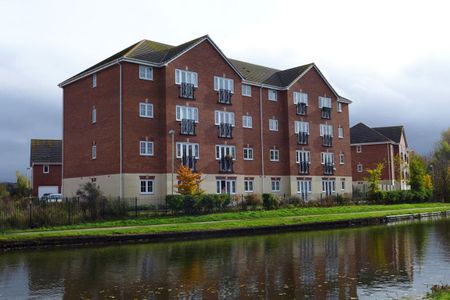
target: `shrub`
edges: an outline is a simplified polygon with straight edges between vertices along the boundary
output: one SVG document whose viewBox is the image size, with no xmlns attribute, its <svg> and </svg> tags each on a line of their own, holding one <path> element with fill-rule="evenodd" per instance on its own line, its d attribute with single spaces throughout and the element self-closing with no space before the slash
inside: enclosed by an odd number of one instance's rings
<svg viewBox="0 0 450 300">
<path fill-rule="evenodd" d="M 200 205 L 200 197 L 198 197 L 190 195 L 184 195 L 183 208 L 184 213 L 189 214 L 194 214 L 199 212 L 201 206 Z"/>
<path fill-rule="evenodd" d="M 253 210 L 255 210 L 257 206 L 261 205 L 261 201 L 259 197 L 255 194 L 246 194 L 244 200 L 246 206 L 251 206 Z"/>
<path fill-rule="evenodd" d="M 268 193 L 264 193 L 263 195 L 262 193 L 263 205 L 264 209 L 275 209 L 279 207 L 279 203 L 276 197 L 272 194 Z"/>
<path fill-rule="evenodd" d="M 206 212 L 211 212 L 216 209 L 217 209 L 220 204 L 220 202 L 217 196 L 219 195 L 210 194 L 206 194 L 202 196 L 201 195 L 199 202 L 199 209 Z"/>
<path fill-rule="evenodd" d="M 184 196 L 182 195 L 166 195 L 166 200 L 168 209 L 172 210 L 174 212 L 179 212 L 183 210 L 184 206 Z"/>
<path fill-rule="evenodd" d="M 303 206 L 305 201 L 300 197 L 298 196 L 293 195 L 295 196 L 291 196 L 287 198 L 287 203 L 290 205 L 299 206 Z"/>
</svg>

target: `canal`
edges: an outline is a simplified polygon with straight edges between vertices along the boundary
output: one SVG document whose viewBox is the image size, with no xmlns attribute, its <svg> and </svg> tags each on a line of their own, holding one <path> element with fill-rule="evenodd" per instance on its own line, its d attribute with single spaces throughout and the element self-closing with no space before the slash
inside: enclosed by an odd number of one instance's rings
<svg viewBox="0 0 450 300">
<path fill-rule="evenodd" d="M 368 227 L 321 231 L 284 233 L 261 236 L 239 237 L 151 244 L 121 245 L 73 249 L 29 250 L 0 254 L 0 299 L 102 299 L 106 298 L 125 299 L 163 299 L 170 298 L 193 299 L 272 298 L 299 299 L 396 299 L 404 297 L 416 297 L 424 295 L 433 284 L 450 284 L 450 219 L 433 220 Z"/>
</svg>

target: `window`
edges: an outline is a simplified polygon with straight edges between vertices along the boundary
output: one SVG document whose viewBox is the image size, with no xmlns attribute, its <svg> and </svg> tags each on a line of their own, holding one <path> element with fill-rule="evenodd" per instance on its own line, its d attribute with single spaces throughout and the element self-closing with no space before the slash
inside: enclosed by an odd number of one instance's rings
<svg viewBox="0 0 450 300">
<path fill-rule="evenodd" d="M 44 174 L 48 174 L 49 172 L 49 165 L 43 165 L 43 172 Z"/>
<path fill-rule="evenodd" d="M 184 156 L 193 156 L 197 159 L 199 159 L 199 144 L 197 143 L 177 142 L 176 145 L 176 156 L 177 158 L 181 158 Z"/>
<path fill-rule="evenodd" d="M 343 103 L 339 102 L 337 104 L 337 112 L 342 112 L 342 104 Z"/>
<path fill-rule="evenodd" d="M 242 84 L 242 95 L 245 96 L 251 97 L 251 86 L 249 85 Z"/>
<path fill-rule="evenodd" d="M 340 126 L 338 128 L 338 138 L 343 138 L 344 136 L 344 128 Z"/>
<path fill-rule="evenodd" d="M 332 106 L 331 102 L 331 98 L 325 97 L 320 97 L 319 95 L 319 108 L 328 107 L 326 108 L 331 108 Z"/>
<path fill-rule="evenodd" d="M 300 194 L 312 193 L 312 181 L 310 180 L 297 180 L 297 193 Z"/>
<path fill-rule="evenodd" d="M 92 159 L 96 159 L 96 145 L 92 145 L 91 152 L 91 157 Z"/>
<path fill-rule="evenodd" d="M 153 142 L 147 141 L 140 141 L 140 155 L 143 156 L 152 156 L 154 155 Z"/>
<path fill-rule="evenodd" d="M 216 192 L 219 194 L 236 194 L 236 180 L 216 180 Z"/>
<path fill-rule="evenodd" d="M 187 83 L 195 85 L 194 86 L 194 87 L 198 87 L 198 74 L 195 72 L 194 72 L 183 70 L 176 69 L 175 72 L 175 84 Z"/>
<path fill-rule="evenodd" d="M 322 192 L 327 193 L 329 195 L 335 192 L 335 180 L 333 179 L 325 179 L 327 180 L 322 180 Z"/>
<path fill-rule="evenodd" d="M 344 164 L 345 163 L 345 159 L 344 154 L 343 152 L 340 152 L 339 157 L 339 162 L 340 164 Z"/>
<path fill-rule="evenodd" d="M 215 91 L 224 90 L 228 90 L 234 93 L 234 81 L 231 79 L 226 78 L 222 77 L 214 76 L 214 89 Z"/>
<path fill-rule="evenodd" d="M 363 171 L 363 165 L 360 163 L 358 163 L 357 166 L 357 172 L 362 173 Z"/>
<path fill-rule="evenodd" d="M 321 152 L 321 164 L 334 164 L 334 153 L 330 152 Z"/>
<path fill-rule="evenodd" d="M 279 178 L 272 178 L 271 183 L 271 188 L 272 192 L 279 192 L 280 190 L 280 183 L 281 179 Z"/>
<path fill-rule="evenodd" d="M 274 118 L 270 119 L 269 120 L 269 130 L 272 131 L 278 131 L 278 120 Z"/>
<path fill-rule="evenodd" d="M 341 190 L 345 190 L 345 179 L 341 179 Z"/>
<path fill-rule="evenodd" d="M 92 124 L 96 123 L 97 117 L 95 105 L 92 109 L 91 116 L 91 120 Z"/>
<path fill-rule="evenodd" d="M 294 128 L 295 134 L 301 133 L 305 133 L 309 134 L 309 122 L 297 121 L 295 121 L 294 126 L 295 126 Z"/>
<path fill-rule="evenodd" d="M 357 153 L 361 153 L 362 151 L 362 146 L 361 145 L 357 145 L 356 147 L 356 151 Z"/>
<path fill-rule="evenodd" d="M 331 125 L 324 124 L 320 124 L 320 136 L 329 135 L 329 136 L 333 136 L 333 126 Z"/>
<path fill-rule="evenodd" d="M 182 106 L 177 105 L 176 108 L 176 121 L 180 121 L 183 119 L 195 120 L 196 123 L 198 123 L 199 119 L 198 107 Z"/>
<path fill-rule="evenodd" d="M 153 80 L 153 68 L 149 66 L 139 65 L 139 79 L 149 80 Z"/>
<path fill-rule="evenodd" d="M 236 159 L 236 151 L 235 146 L 225 145 L 216 145 L 216 159 L 218 160 L 222 158 L 222 157 L 231 156 L 234 158 L 232 159 Z"/>
<path fill-rule="evenodd" d="M 221 123 L 225 123 L 232 124 L 234 127 L 235 125 L 235 116 L 234 112 L 219 111 L 215 111 L 215 125 L 220 125 Z"/>
<path fill-rule="evenodd" d="M 270 161 L 279 161 L 279 150 L 275 149 L 270 149 Z"/>
<path fill-rule="evenodd" d="M 293 92 L 293 96 L 294 104 L 303 103 L 305 103 L 308 107 L 308 95 L 306 93 L 300 92 Z"/>
<path fill-rule="evenodd" d="M 269 89 L 268 92 L 268 100 L 273 101 L 277 101 L 277 91 L 275 90 Z"/>
<path fill-rule="evenodd" d="M 97 87 L 97 75 L 95 74 L 93 74 L 92 79 L 92 87 L 95 88 Z"/>
<path fill-rule="evenodd" d="M 243 128 L 252 128 L 252 117 L 250 116 L 243 116 Z"/>
<path fill-rule="evenodd" d="M 139 106 L 139 115 L 140 117 L 149 118 L 153 118 L 153 104 L 149 103 L 140 103 Z"/>
<path fill-rule="evenodd" d="M 246 160 L 253 160 L 253 148 L 243 148 L 243 159 Z"/>
<path fill-rule="evenodd" d="M 140 180 L 140 194 L 153 194 L 154 192 L 154 180 L 152 179 L 146 179 L 144 180 Z"/>
<path fill-rule="evenodd" d="M 305 162 L 311 163 L 310 162 L 310 151 L 302 150 L 296 150 L 296 163 Z"/>
<path fill-rule="evenodd" d="M 244 182 L 244 192 L 253 192 L 254 190 L 254 183 L 253 179 L 245 179 Z"/>
</svg>

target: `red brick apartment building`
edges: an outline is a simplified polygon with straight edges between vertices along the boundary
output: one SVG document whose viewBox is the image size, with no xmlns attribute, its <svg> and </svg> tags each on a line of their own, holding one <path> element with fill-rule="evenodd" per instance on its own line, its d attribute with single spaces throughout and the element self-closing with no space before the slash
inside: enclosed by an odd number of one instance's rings
<svg viewBox="0 0 450 300">
<path fill-rule="evenodd" d="M 352 193 L 349 123 L 349 100 L 339 96 L 314 63 L 285 70 L 279 70 L 227 58 L 208 35 L 177 46 L 172 46 L 144 39 L 60 84 L 63 89 L 63 192 L 65 196 L 74 195 L 80 184 L 87 181 L 96 181 L 106 195 L 147 199 L 156 204 L 173 191 L 173 170 L 184 164 L 204 174 L 204 180 L 201 187 L 208 193 L 225 193 L 236 194 L 269 192 L 298 195 L 311 199 L 337 193 Z"/>
<path fill-rule="evenodd" d="M 368 174 L 366 170 L 375 168 L 378 163 L 384 163 L 384 168 L 382 174 L 382 179 L 381 188 L 384 190 L 409 189 L 407 182 L 409 178 L 409 151 L 405 131 L 403 126 L 380 127 L 371 128 L 362 123 L 358 123 L 350 129 L 351 149 L 353 186 L 362 191 L 367 191 L 367 181 L 364 181 Z"/>
<path fill-rule="evenodd" d="M 61 193 L 62 173 L 62 140 L 53 140 L 31 139 L 30 156 L 31 177 L 32 185 L 32 195 L 36 197 L 42 197 L 43 194 L 48 193 Z"/>
</svg>

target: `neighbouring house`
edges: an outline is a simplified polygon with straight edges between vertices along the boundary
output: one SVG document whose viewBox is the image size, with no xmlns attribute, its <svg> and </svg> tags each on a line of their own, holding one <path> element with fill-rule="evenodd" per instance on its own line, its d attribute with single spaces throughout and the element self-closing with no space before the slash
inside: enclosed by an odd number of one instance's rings
<svg viewBox="0 0 450 300">
<path fill-rule="evenodd" d="M 30 159 L 32 195 L 36 197 L 42 197 L 43 194 L 48 193 L 61 193 L 62 175 L 62 140 L 36 139 L 31 139 Z"/>
<path fill-rule="evenodd" d="M 177 46 L 143 40 L 121 51 L 59 84 L 63 91 L 63 192 L 65 196 L 74 196 L 80 184 L 89 181 L 96 182 L 107 196 L 137 197 L 155 204 L 162 203 L 165 195 L 173 193 L 176 177 L 172 173 L 182 164 L 203 173 L 204 179 L 201 188 L 210 193 L 244 194 L 249 193 L 273 193 L 281 195 L 297 195 L 306 199 L 315 199 L 325 196 L 352 192 L 352 177 L 350 153 L 349 107 L 351 101 L 339 95 L 313 63 L 285 70 L 280 70 L 228 58 L 207 35 Z"/>
<path fill-rule="evenodd" d="M 350 129 L 352 168 L 353 185 L 356 190 L 364 192 L 367 191 L 368 185 L 365 179 L 367 176 L 367 169 L 374 169 L 378 163 L 384 163 L 384 168 L 382 174 L 381 190 L 402 190 L 409 189 L 408 183 L 409 175 L 409 151 L 405 131 L 403 126 L 376 127 L 371 128 L 363 123 L 358 123 Z"/>
</svg>

